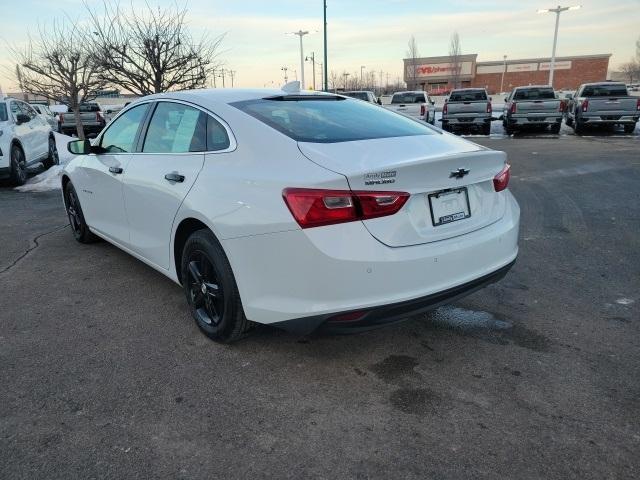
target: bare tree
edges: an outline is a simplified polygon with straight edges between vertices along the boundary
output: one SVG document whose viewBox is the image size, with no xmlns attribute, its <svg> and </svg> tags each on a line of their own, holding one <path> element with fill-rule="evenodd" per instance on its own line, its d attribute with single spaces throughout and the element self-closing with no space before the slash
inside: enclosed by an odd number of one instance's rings
<svg viewBox="0 0 640 480">
<path fill-rule="evenodd" d="M 631 60 L 631 61 L 621 65 L 620 70 L 628 79 L 628 83 L 630 84 L 634 83 L 634 79 L 640 78 L 640 63 L 636 62 L 635 60 Z"/>
<path fill-rule="evenodd" d="M 173 90 L 181 90 L 205 87 L 209 75 L 220 66 L 219 58 L 220 48 L 224 35 L 218 36 L 212 39 L 205 35 L 199 41 L 195 41 L 188 32 L 185 19 L 187 12 L 186 7 L 153 8 L 147 3 L 142 13 L 132 5 L 130 11 L 122 11 L 117 0 L 104 0 L 102 13 L 91 9 L 85 1 L 85 6 L 90 15 L 92 28 L 94 32 L 93 41 L 98 53 L 97 61 L 104 72 L 104 78 L 114 85 L 141 96 Z"/>
<path fill-rule="evenodd" d="M 76 23 L 69 20 L 54 21 L 50 28 L 41 28 L 36 39 L 30 39 L 26 48 L 12 50 L 16 63 L 16 79 L 23 92 L 41 96 L 66 105 L 74 112 L 77 132 L 80 139 L 85 139 L 78 105 L 94 98 L 98 92 L 105 87 L 105 81 L 99 77 L 99 68 L 95 62 L 95 56 L 86 41 L 87 32 Z"/>
<path fill-rule="evenodd" d="M 457 31 L 452 34 L 450 41 L 449 52 L 451 68 L 451 73 L 450 77 L 453 88 L 460 88 L 461 64 L 461 47 L 459 35 Z"/>
<path fill-rule="evenodd" d="M 338 87 L 338 80 L 339 82 L 338 74 L 333 70 L 332 70 L 329 76 L 330 83 L 331 87 L 329 88 L 335 92 Z"/>
<path fill-rule="evenodd" d="M 417 60 L 419 57 L 419 53 L 417 43 L 414 35 L 412 35 L 408 42 L 408 48 L 406 54 L 409 61 L 409 66 L 408 71 L 406 76 L 407 80 L 407 83 L 411 82 L 411 85 L 407 85 L 409 89 L 416 89 L 417 87 L 416 83 L 417 73 L 416 71 L 417 67 Z"/>
</svg>

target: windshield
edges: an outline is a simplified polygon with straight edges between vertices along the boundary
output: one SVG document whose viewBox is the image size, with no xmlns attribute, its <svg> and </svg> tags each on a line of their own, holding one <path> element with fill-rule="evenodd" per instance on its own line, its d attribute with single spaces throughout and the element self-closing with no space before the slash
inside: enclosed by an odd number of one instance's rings
<svg viewBox="0 0 640 480">
<path fill-rule="evenodd" d="M 317 96 L 313 99 L 305 99 L 300 96 L 290 97 L 285 96 L 263 99 L 258 99 L 232 103 L 231 105 L 297 141 L 301 142 L 330 143 L 393 137 L 427 135 L 435 133 L 429 127 L 406 117 L 364 102 L 346 99 L 339 97 Z"/>
<path fill-rule="evenodd" d="M 5 122 L 8 120 L 8 116 L 7 112 L 6 103 L 0 103 L 0 122 Z"/>
<path fill-rule="evenodd" d="M 455 91 L 451 93 L 449 100 L 450 102 L 469 101 L 480 101 L 487 100 L 487 96 L 485 90 L 470 90 L 466 91 Z"/>
<path fill-rule="evenodd" d="M 394 94 L 391 101 L 392 104 L 398 104 L 419 103 L 426 103 L 425 99 L 425 95 L 421 93 L 404 93 L 400 94 Z"/>
<path fill-rule="evenodd" d="M 366 92 L 348 92 L 344 94 L 350 97 L 355 98 L 356 98 L 360 100 L 368 101 L 368 97 Z"/>
<path fill-rule="evenodd" d="M 582 96 L 589 97 L 619 97 L 628 95 L 626 87 L 624 85 L 616 84 L 610 85 L 598 85 L 586 86 L 582 92 Z"/>
<path fill-rule="evenodd" d="M 514 100 L 531 100 L 554 99 L 556 98 L 554 90 L 550 88 L 531 88 L 527 89 L 517 90 L 514 95 Z"/>
<path fill-rule="evenodd" d="M 82 112 L 97 112 L 101 111 L 100 106 L 97 104 L 83 104 L 79 106 L 79 111 Z"/>
</svg>

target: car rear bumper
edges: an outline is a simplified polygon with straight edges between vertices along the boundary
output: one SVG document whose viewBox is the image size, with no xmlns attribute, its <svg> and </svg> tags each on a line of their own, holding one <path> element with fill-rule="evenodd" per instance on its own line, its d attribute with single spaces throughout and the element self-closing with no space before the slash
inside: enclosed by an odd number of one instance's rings
<svg viewBox="0 0 640 480">
<path fill-rule="evenodd" d="M 507 122 L 511 125 L 516 125 L 520 126 L 529 125 L 550 125 L 556 123 L 561 123 L 563 117 L 559 114 L 560 115 L 533 115 L 511 116 L 507 116 Z"/>
<path fill-rule="evenodd" d="M 518 250 L 519 207 L 510 193 L 505 191 L 508 200 L 505 214 L 499 221 L 470 233 L 440 241 L 405 247 L 388 247 L 374 238 L 361 222 L 231 239 L 222 242 L 234 272 L 247 318 L 256 322 L 286 327 L 285 322 L 292 321 L 290 329 L 311 331 L 335 314 L 386 307 L 375 315 L 367 313 L 368 320 L 381 324 L 385 315 L 395 315 L 395 308 L 406 302 L 410 313 L 424 309 L 471 291 L 477 280 L 490 276 L 515 260 Z"/>
<path fill-rule="evenodd" d="M 621 124 L 626 123 L 631 124 L 639 121 L 640 115 L 599 115 L 589 116 L 581 115 L 577 120 L 586 124 Z"/>
<path fill-rule="evenodd" d="M 492 118 L 491 116 L 468 116 L 452 117 L 448 116 L 443 118 L 443 123 L 447 123 L 451 126 L 481 126 L 487 124 L 491 122 Z"/>
</svg>

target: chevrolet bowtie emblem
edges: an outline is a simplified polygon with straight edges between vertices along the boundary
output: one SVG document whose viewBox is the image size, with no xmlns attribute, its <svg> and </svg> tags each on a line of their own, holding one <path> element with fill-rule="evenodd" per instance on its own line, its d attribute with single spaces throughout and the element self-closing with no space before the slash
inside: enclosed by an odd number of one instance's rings
<svg viewBox="0 0 640 480">
<path fill-rule="evenodd" d="M 455 178 L 460 179 L 464 177 L 466 175 L 470 173 L 470 170 L 463 168 L 458 168 L 457 170 L 453 171 L 451 171 L 450 176 L 450 178 Z"/>
</svg>

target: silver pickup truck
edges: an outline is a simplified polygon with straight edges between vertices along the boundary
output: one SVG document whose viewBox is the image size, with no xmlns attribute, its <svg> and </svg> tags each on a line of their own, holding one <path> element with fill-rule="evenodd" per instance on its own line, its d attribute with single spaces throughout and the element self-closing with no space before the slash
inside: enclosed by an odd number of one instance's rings
<svg viewBox="0 0 640 480">
<path fill-rule="evenodd" d="M 431 100 L 426 92 L 422 91 L 406 91 L 402 92 L 397 92 L 393 94 L 390 104 L 382 106 L 387 109 L 415 119 L 423 120 L 433 125 L 435 124 L 435 102 Z"/>
<path fill-rule="evenodd" d="M 552 87 L 548 86 L 527 86 L 514 88 L 505 101 L 503 112 L 503 126 L 506 134 L 510 135 L 516 131 L 528 127 L 550 127 L 551 132 L 556 134 L 560 132 L 565 106 L 564 100 L 558 99 Z"/>
<path fill-rule="evenodd" d="M 629 96 L 625 83 L 603 82 L 601 83 L 590 83 L 581 85 L 574 96 L 568 94 L 569 103 L 565 116 L 567 125 L 572 126 L 577 134 L 582 134 L 587 126 L 608 126 L 623 125 L 625 133 L 632 133 L 640 117 L 640 98 Z"/>
<path fill-rule="evenodd" d="M 481 130 L 482 134 L 489 135 L 493 117 L 491 101 L 485 89 L 471 88 L 452 90 L 443 107 L 442 116 L 442 126 L 443 130 L 450 131 L 461 128 L 473 128 Z"/>
<path fill-rule="evenodd" d="M 97 134 L 103 129 L 106 124 L 105 118 L 99 103 L 84 103 L 79 106 L 79 110 L 82 123 L 85 134 Z M 69 135 L 77 133 L 75 114 L 72 110 L 66 113 L 60 113 L 58 117 L 58 132 Z"/>
</svg>

